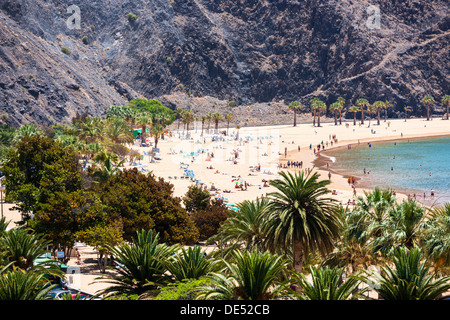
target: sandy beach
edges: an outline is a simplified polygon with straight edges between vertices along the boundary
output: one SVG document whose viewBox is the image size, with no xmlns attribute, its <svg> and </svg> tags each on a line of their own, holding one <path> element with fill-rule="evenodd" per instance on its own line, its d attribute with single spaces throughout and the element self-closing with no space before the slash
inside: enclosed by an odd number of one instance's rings
<svg viewBox="0 0 450 320">
<path fill-rule="evenodd" d="M 322 179 L 329 179 L 326 163 L 327 158 L 319 157 L 314 151 L 314 147 L 323 142 L 325 151 L 333 148 L 344 147 L 350 144 L 392 140 L 409 139 L 450 135 L 450 122 L 435 117 L 431 122 L 424 119 L 399 119 L 384 121 L 377 125 L 376 120 L 366 121 L 364 125 L 353 125 L 353 119 L 336 126 L 333 122 L 321 123 L 321 127 L 313 127 L 311 123 L 298 124 L 294 127 L 290 125 L 263 127 L 243 127 L 238 130 L 230 127 L 228 136 L 213 134 L 213 130 L 204 131 L 202 137 L 200 125 L 196 125 L 190 132 L 191 138 L 186 139 L 183 131 L 174 130 L 158 143 L 159 153 L 153 160 L 150 154 L 152 146 L 142 147 L 137 143 L 131 147 L 143 154 L 143 159 L 131 164 L 127 163 L 125 168 L 136 167 L 145 172 L 150 172 L 174 184 L 174 196 L 183 197 L 190 185 L 199 184 L 206 187 L 214 197 L 222 198 L 231 208 L 238 203 L 247 200 L 253 200 L 275 190 L 266 184 L 269 180 L 279 178 L 279 170 L 301 170 L 281 168 L 289 161 L 303 162 L 302 168 L 318 171 Z M 93 293 L 108 285 L 93 281 L 99 274 L 96 265 L 97 253 L 90 246 L 79 247 L 83 264 L 79 266 L 80 277 L 76 282 L 81 290 Z M 349 185 L 346 177 L 331 172 L 329 189 L 333 191 L 332 197 L 344 205 L 354 197 L 353 188 Z M 4 204 L 3 213 L 7 221 L 20 221 L 19 212 L 8 210 L 14 205 Z M 356 182 L 356 194 L 361 195 L 363 191 Z M 76 258 L 69 260 L 69 266 L 76 266 Z M 398 200 L 405 199 L 407 195 L 397 193 Z M 213 185 L 216 190 L 210 190 Z M 222 132 L 227 129 L 219 128 Z M 154 141 L 149 137 L 148 142 Z"/>
<path fill-rule="evenodd" d="M 175 134 L 159 142 L 161 160 L 151 163 L 149 154 L 152 147 L 132 146 L 145 156 L 139 167 L 145 170 L 150 170 L 156 175 L 162 177 L 174 185 L 174 195 L 183 197 L 190 185 L 198 183 L 210 189 L 213 184 L 216 191 L 210 191 L 212 195 L 224 198 L 231 205 L 246 200 L 253 200 L 275 190 L 271 186 L 265 186 L 264 180 L 277 179 L 279 170 L 302 170 L 282 167 L 289 161 L 303 162 L 302 168 L 317 171 L 323 179 L 329 179 L 326 163 L 327 158 L 321 157 L 319 152 L 314 152 L 314 148 L 323 142 L 325 151 L 358 143 L 420 138 L 450 135 L 448 121 L 435 118 L 432 122 L 421 119 L 410 119 L 406 122 L 402 119 L 383 121 L 378 126 L 373 119 L 369 128 L 367 119 L 364 125 L 353 126 L 353 121 L 345 122 L 340 125 L 322 122 L 321 127 L 313 127 L 311 123 L 299 124 L 295 127 L 290 125 L 263 127 L 244 127 L 239 130 L 238 140 L 236 140 L 237 129 L 229 129 L 229 135 L 212 141 L 213 134 L 204 133 L 202 138 L 199 128 L 191 130 L 192 139 L 183 139 L 183 132 L 179 135 Z M 339 175 L 331 171 L 329 190 L 335 190 L 331 196 L 343 204 L 353 197 L 353 188 L 348 184 L 347 177 Z M 246 192 L 236 187 L 236 181 L 248 186 Z M 182 178 L 186 169 L 194 175 L 187 179 Z M 356 181 L 355 187 L 358 196 L 363 190 Z M 363 172 L 355 172 L 355 180 Z M 398 193 L 398 199 L 408 196 Z M 227 130 L 219 127 L 219 131 Z"/>
</svg>

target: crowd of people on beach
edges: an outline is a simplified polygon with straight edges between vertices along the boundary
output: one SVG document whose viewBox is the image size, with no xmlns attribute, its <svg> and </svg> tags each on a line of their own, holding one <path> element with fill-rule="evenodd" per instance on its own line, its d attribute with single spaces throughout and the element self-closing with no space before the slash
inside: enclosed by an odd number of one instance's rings
<svg viewBox="0 0 450 320">
<path fill-rule="evenodd" d="M 280 163 L 278 166 L 279 169 L 302 169 L 303 165 L 303 161 L 291 161 L 289 160 L 285 163 Z"/>
<path fill-rule="evenodd" d="M 410 194 L 408 194 L 408 200 L 417 200 L 415 199 L 419 198 L 423 201 L 426 201 L 427 197 L 426 191 L 425 193 L 424 191 L 423 195 L 417 195 L 416 193 Z M 435 191 L 432 189 L 431 188 L 430 195 L 430 200 L 434 200 L 435 195 Z"/>
<path fill-rule="evenodd" d="M 288 157 L 288 148 L 284 148 L 284 158 L 278 164 L 276 169 L 305 170 L 306 175 L 314 169 L 305 168 L 303 160 Z M 319 143 L 310 143 L 309 148 L 310 152 L 317 156 L 330 146 L 333 147 L 338 141 L 336 135 L 329 134 L 329 139 L 324 139 Z M 347 204 L 353 205 L 356 197 L 358 184 L 356 176 L 351 175 L 347 178 L 348 186 L 352 188 L 353 199 L 350 199 Z M 239 191 L 245 191 L 252 185 L 242 179 L 242 183 L 237 183 L 232 189 Z M 408 195 L 408 198 L 419 198 L 424 201 L 434 197 L 434 191 L 428 196 L 425 192 L 422 196 L 421 193 Z M 261 171 L 261 167 L 259 164 L 256 166 L 250 166 L 249 176 L 253 176 L 258 175 Z M 224 142 L 225 138 L 222 132 L 219 134 L 211 138 L 211 142 Z M 236 164 L 239 149 L 236 150 L 236 144 L 233 150 L 233 156 L 231 160 Z M 303 149 L 293 141 L 280 141 L 284 143 L 295 145 L 298 152 L 299 152 Z M 326 163 L 326 168 L 328 179 L 331 181 L 332 176 L 328 161 Z M 207 159 L 214 159 L 214 153 L 205 151 L 207 155 Z M 269 186 L 267 181 L 263 181 L 261 184 L 257 183 L 260 188 Z M 206 169 L 213 169 L 215 174 L 223 174 L 210 165 Z M 371 170 L 364 167 L 362 171 L 364 175 L 371 173 Z M 247 142 L 241 138 L 236 141 L 240 144 Z M 232 193 L 231 189 L 225 189 L 223 193 Z M 370 149 L 372 147 L 372 143 L 368 142 L 367 144 Z M 347 149 L 351 150 L 352 146 L 349 144 Z M 282 156 L 282 151 L 277 153 Z M 395 154 L 390 158 L 395 159 Z M 258 144 L 262 143 L 264 141 L 260 140 Z M 213 148 L 218 148 L 218 146 L 214 146 Z M 360 144 L 359 139 L 357 144 Z M 203 141 L 206 142 L 205 137 Z M 392 166 L 391 171 L 394 170 Z"/>
</svg>

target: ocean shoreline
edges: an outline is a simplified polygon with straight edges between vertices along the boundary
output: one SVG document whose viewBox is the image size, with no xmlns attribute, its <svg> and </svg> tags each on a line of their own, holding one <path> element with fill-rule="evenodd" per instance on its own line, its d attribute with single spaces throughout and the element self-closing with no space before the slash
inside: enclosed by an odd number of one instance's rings
<svg viewBox="0 0 450 320">
<path fill-rule="evenodd" d="M 318 153 L 317 158 L 313 161 L 314 165 L 318 170 L 332 173 L 340 176 L 346 179 L 353 177 L 355 178 L 355 185 L 363 190 L 369 191 L 381 186 L 376 185 L 362 173 L 357 173 L 351 174 L 347 172 L 343 172 L 332 167 L 333 166 L 326 167 L 327 163 L 333 163 L 332 158 L 337 158 L 333 155 L 329 154 L 356 144 L 361 144 L 361 140 L 356 142 L 349 142 L 344 145 L 334 146 Z M 425 136 L 422 135 L 418 136 L 410 136 L 406 137 L 402 136 L 398 138 L 389 138 L 366 141 L 364 143 L 369 143 L 374 145 L 379 144 L 383 144 L 391 142 L 424 140 L 450 137 L 450 133 L 445 134 L 439 133 Z M 409 198 L 411 195 L 415 194 L 420 197 L 415 200 L 428 207 L 433 207 L 437 202 L 437 205 L 442 205 L 436 199 L 423 201 L 422 200 L 420 195 L 424 192 L 424 190 L 404 188 L 399 188 L 387 187 L 394 191 L 397 194 L 401 194 Z"/>
</svg>

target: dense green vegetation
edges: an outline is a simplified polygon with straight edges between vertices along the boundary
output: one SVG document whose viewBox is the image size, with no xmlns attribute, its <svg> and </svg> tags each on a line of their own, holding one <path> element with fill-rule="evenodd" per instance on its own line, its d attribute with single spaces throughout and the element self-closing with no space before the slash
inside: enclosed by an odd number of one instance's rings
<svg viewBox="0 0 450 320">
<path fill-rule="evenodd" d="M 188 126 L 194 117 L 190 111 L 173 112 L 155 100 L 138 99 L 125 106 L 114 106 L 109 109 L 104 120 L 77 114 L 71 124 L 46 127 L 27 125 L 18 128 L 0 127 L 3 181 L 8 201 L 13 202 L 22 214 L 22 222 L 16 226 L 10 226 L 4 219 L 0 220 L 0 299 L 44 299 L 52 285 L 45 281 L 44 274 L 65 275 L 53 264 L 32 264 L 37 257 L 48 251 L 64 250 L 68 258 L 75 241 L 84 241 L 99 251 L 99 267 L 104 276 L 99 279 L 110 284 L 102 293 L 105 299 L 273 299 L 330 300 L 368 299 L 368 289 L 380 299 L 393 300 L 439 299 L 450 290 L 450 205 L 429 209 L 412 200 L 399 203 L 391 190 L 376 189 L 358 197 L 353 209 L 345 209 L 329 197 L 328 180 L 321 180 L 315 172 L 280 173 L 280 178 L 269 182 L 276 189 L 266 197 L 237 204 L 238 212 L 228 211 L 222 202 L 214 199 L 201 187 L 191 187 L 182 199 L 173 196 L 173 186 L 150 172 L 141 172 L 136 169 L 122 170 L 121 164 L 137 158 L 128 147 L 134 140 L 132 129 L 138 127 L 155 139 L 164 132 L 168 124 L 180 118 Z M 217 243 L 217 249 L 207 255 L 198 240 Z M 344 103 L 339 99 L 334 106 L 336 121 Z M 314 100 L 319 123 L 323 106 L 318 100 Z M 203 121 L 210 120 L 217 125 L 223 117 L 213 114 Z M 106 273 L 107 268 L 115 268 L 115 273 Z"/>
</svg>

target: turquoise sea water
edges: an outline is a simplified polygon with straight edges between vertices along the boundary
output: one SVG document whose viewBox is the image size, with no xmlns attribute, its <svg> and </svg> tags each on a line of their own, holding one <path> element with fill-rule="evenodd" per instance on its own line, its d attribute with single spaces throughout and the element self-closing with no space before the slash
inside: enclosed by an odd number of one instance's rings
<svg viewBox="0 0 450 320">
<path fill-rule="evenodd" d="M 445 202 L 450 202 L 450 137 L 393 141 L 368 144 L 364 143 L 351 145 L 351 149 L 343 148 L 326 152 L 325 155 L 329 156 L 334 161 L 329 168 L 343 174 L 348 174 L 360 177 L 359 186 L 372 187 L 379 186 L 385 188 L 389 187 L 399 192 L 415 194 L 418 200 L 423 201 L 423 195 L 426 195 L 425 202 L 439 204 Z M 430 198 L 431 190 L 435 193 L 434 199 Z M 364 174 L 364 167 L 367 173 Z"/>
</svg>

